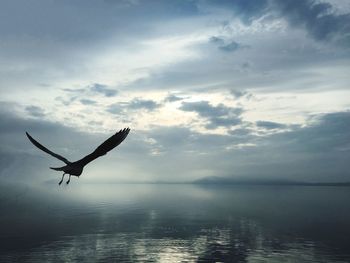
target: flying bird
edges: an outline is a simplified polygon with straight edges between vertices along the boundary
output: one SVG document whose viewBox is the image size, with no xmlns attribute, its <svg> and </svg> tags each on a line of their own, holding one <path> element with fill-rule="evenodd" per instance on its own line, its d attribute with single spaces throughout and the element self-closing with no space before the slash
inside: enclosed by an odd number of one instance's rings
<svg viewBox="0 0 350 263">
<path fill-rule="evenodd" d="M 53 152 L 41 144 L 33 138 L 26 131 L 26 134 L 29 139 L 37 148 L 64 162 L 66 165 L 62 167 L 56 167 L 58 168 L 51 167 L 49 168 L 58 171 L 62 171 L 64 172 L 60 181 L 59 186 L 62 183 L 65 175 L 68 174 L 69 178 L 66 184 L 69 184 L 71 176 L 75 176 L 79 177 L 82 173 L 84 166 L 99 157 L 104 155 L 111 150 L 117 146 L 126 138 L 129 133 L 130 129 L 128 128 L 124 128 L 106 140 L 91 153 L 79 160 L 74 162 L 71 162 L 64 157 L 60 155 Z"/>
</svg>

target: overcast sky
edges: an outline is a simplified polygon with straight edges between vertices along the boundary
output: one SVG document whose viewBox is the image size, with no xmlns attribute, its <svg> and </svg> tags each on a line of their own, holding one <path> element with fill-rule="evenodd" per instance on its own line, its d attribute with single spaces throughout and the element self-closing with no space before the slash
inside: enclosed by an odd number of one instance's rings
<svg viewBox="0 0 350 263">
<path fill-rule="evenodd" d="M 54 151 L 74 161 L 89 153 L 101 142 L 121 128 L 130 127 L 131 131 L 125 142 L 107 155 L 87 166 L 81 179 L 85 182 L 158 181 L 190 181 L 212 176 L 242 179 L 312 181 L 350 181 L 349 167 L 350 155 L 350 2 L 346 0 L 243 0 L 221 1 L 199 0 L 168 1 L 116 0 L 95 1 L 77 0 L 69 1 L 43 0 L 5 0 L 0 3 L 0 89 L 1 94 L 0 131 L 2 146 L 0 150 L 1 180 L 57 180 L 61 175 L 47 167 L 60 165 L 59 161 L 33 147 L 25 136 L 25 131 Z"/>
</svg>

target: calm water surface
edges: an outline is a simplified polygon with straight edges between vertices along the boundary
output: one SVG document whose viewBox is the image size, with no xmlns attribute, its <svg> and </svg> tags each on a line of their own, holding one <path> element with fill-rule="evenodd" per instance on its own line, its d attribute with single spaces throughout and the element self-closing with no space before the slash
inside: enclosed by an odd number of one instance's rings
<svg viewBox="0 0 350 263">
<path fill-rule="evenodd" d="M 0 262 L 190 262 L 350 262 L 350 188 L 344 187 L 261 186 L 242 186 L 152 185 L 90 185 L 73 182 L 68 187 L 49 184 L 35 187 L 24 185 L 0 185 Z"/>
</svg>

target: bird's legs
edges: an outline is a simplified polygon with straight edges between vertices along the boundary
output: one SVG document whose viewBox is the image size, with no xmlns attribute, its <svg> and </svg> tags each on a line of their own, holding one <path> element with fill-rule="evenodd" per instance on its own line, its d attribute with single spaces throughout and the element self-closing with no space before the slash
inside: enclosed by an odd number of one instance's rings
<svg viewBox="0 0 350 263">
<path fill-rule="evenodd" d="M 69 173 L 69 178 L 67 182 L 65 183 L 68 185 L 70 181 L 71 175 Z"/>
<path fill-rule="evenodd" d="M 60 180 L 59 184 L 60 186 L 63 181 L 64 177 L 66 173 L 65 172 L 62 176 L 61 180 Z"/>
</svg>

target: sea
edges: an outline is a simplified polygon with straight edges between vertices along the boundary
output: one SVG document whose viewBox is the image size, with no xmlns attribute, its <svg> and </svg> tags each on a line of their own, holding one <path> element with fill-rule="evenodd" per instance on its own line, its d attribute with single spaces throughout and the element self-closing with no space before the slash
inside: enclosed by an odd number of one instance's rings
<svg viewBox="0 0 350 263">
<path fill-rule="evenodd" d="M 89 184 L 73 181 L 69 185 L 12 183 L 0 184 L 0 262 L 328 262 L 350 262 L 350 187 L 330 186 L 256 185 L 186 184 Z"/>
</svg>

